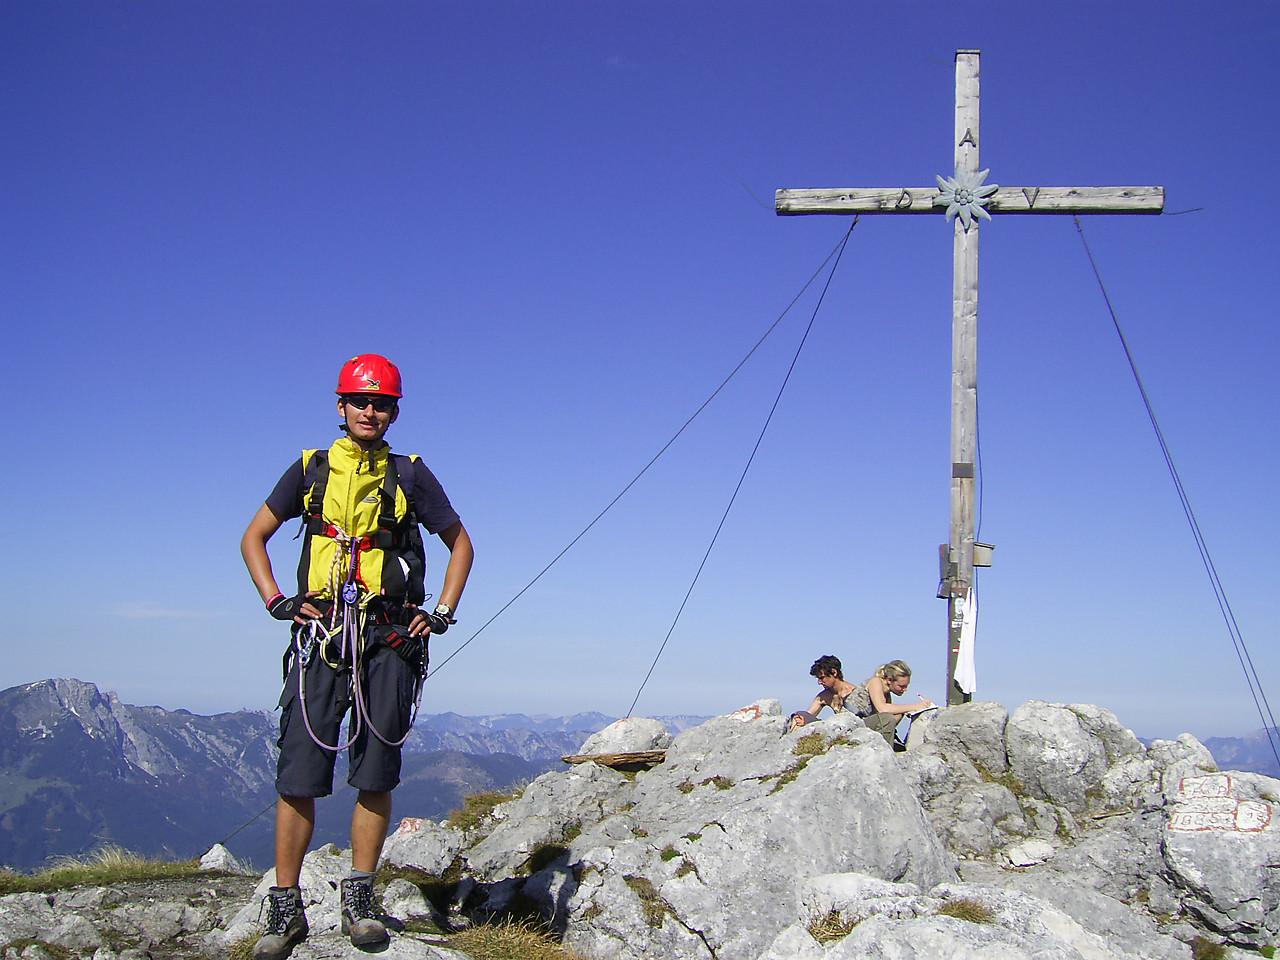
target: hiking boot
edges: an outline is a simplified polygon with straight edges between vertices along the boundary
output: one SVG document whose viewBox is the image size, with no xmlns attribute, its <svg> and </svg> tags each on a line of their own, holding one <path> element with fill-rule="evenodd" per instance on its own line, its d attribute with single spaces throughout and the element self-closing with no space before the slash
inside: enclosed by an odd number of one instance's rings
<svg viewBox="0 0 1280 960">
<path fill-rule="evenodd" d="M 260 908 L 259 919 L 263 908 L 267 909 L 266 928 L 253 950 L 253 960 L 284 960 L 296 945 L 308 936 L 309 929 L 305 914 L 299 887 L 282 888 L 271 887 Z"/>
<path fill-rule="evenodd" d="M 348 879 L 341 880 L 341 932 L 349 937 L 353 946 L 359 947 L 379 945 L 388 941 L 389 937 L 380 912 L 375 906 L 372 879 Z"/>
</svg>

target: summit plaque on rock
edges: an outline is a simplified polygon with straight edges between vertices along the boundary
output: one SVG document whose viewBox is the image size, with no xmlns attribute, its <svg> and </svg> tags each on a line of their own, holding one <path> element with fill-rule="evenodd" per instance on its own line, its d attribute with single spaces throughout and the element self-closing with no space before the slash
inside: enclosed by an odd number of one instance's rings
<svg viewBox="0 0 1280 960">
<path fill-rule="evenodd" d="M 1169 830 L 1181 832 L 1200 832 L 1204 831 L 1250 833 L 1257 833 L 1269 828 L 1272 818 L 1272 804 L 1259 800 L 1239 800 L 1234 796 L 1232 778 L 1224 773 L 1184 778 L 1180 783 L 1178 799 L 1169 821 Z"/>
</svg>

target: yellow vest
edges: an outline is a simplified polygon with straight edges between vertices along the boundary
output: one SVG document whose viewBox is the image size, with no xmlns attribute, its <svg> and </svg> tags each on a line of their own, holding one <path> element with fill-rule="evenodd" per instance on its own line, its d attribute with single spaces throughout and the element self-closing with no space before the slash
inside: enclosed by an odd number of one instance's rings
<svg viewBox="0 0 1280 960">
<path fill-rule="evenodd" d="M 407 473 L 416 457 L 395 457 L 388 445 L 366 453 L 345 436 L 336 441 L 327 452 L 303 450 L 303 510 L 306 533 L 298 572 L 300 593 L 318 591 L 323 598 L 340 601 L 343 586 L 350 579 L 358 585 L 361 597 L 372 594 L 417 603 L 423 602 L 425 565 L 422 543 L 413 506 L 403 487 L 412 481 L 399 473 Z M 385 490 L 389 462 L 397 461 L 397 481 L 394 486 L 394 515 L 390 509 L 392 493 Z"/>
</svg>

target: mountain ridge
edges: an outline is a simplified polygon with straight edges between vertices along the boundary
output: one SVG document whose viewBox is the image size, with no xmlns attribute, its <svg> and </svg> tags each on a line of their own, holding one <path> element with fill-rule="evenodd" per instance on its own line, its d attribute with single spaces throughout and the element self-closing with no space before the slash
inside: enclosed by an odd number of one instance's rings
<svg viewBox="0 0 1280 960">
<path fill-rule="evenodd" d="M 0 864 L 31 871 L 57 856 L 81 856 L 104 844 L 116 844 L 146 856 L 195 857 L 224 837 L 237 856 L 252 863 L 271 861 L 271 818 L 261 816 L 274 802 L 277 719 L 271 712 L 246 710 L 203 716 L 186 710 L 124 704 L 116 694 L 75 678 L 54 678 L 0 690 Z M 559 717 L 506 714 L 478 718 L 449 714 L 421 715 L 406 747 L 403 780 L 395 795 L 397 811 L 426 818 L 442 818 L 470 793 L 490 790 L 506 792 L 559 765 L 561 756 L 576 752 L 585 739 L 614 719 L 594 712 Z M 343 787 L 346 760 L 340 756 L 335 795 L 318 801 L 316 843 L 347 843 L 351 796 Z M 670 718 L 675 729 L 689 725 L 692 718 Z"/>
</svg>

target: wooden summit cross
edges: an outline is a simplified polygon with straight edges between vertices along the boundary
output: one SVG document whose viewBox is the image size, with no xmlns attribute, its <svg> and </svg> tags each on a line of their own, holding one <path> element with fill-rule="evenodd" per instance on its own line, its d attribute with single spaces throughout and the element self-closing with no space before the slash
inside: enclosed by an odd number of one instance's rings
<svg viewBox="0 0 1280 960">
<path fill-rule="evenodd" d="M 867 189 L 781 189 L 776 192 L 776 211 L 778 215 L 943 213 L 954 226 L 953 335 L 950 540 L 940 548 L 942 570 L 940 596 L 948 600 L 947 704 L 964 703 L 972 698 L 972 682 L 963 690 L 956 680 L 962 630 L 973 628 L 975 458 L 977 421 L 976 371 L 978 219 L 990 219 L 989 214 L 1160 214 L 1164 207 L 1163 187 L 1000 187 L 984 184 L 987 171 L 979 170 L 979 50 L 961 50 L 956 52 L 955 168 L 953 177 L 938 177 L 938 187 Z"/>
</svg>

